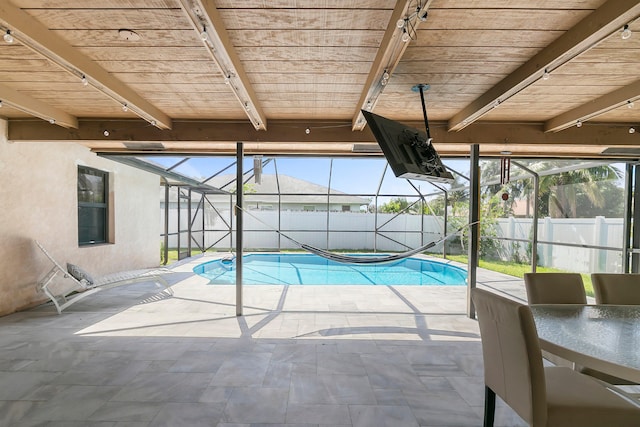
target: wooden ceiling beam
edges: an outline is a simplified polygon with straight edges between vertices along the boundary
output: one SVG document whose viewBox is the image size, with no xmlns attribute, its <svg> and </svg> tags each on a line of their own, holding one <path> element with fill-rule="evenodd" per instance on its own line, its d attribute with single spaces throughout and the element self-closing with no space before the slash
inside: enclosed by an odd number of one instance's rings
<svg viewBox="0 0 640 427">
<path fill-rule="evenodd" d="M 256 130 L 266 130 L 267 120 L 260 103 L 239 57 L 230 39 L 221 16 L 212 0 L 179 0 L 183 9 L 208 52 L 220 71 L 222 76 L 234 94 Z"/>
<path fill-rule="evenodd" d="M 40 22 L 8 1 L 0 1 L 0 22 L 10 30 L 16 41 L 31 49 L 77 77 L 79 81 L 84 77 L 88 83 L 106 95 L 123 105 L 147 121 L 162 129 L 171 129 L 171 119 L 165 114 L 142 97 L 128 86 L 116 78 L 88 57 L 80 52 L 55 33 L 51 31 Z"/>
<path fill-rule="evenodd" d="M 432 0 L 427 0 L 419 11 L 409 11 L 410 5 L 415 4 L 412 0 L 398 0 L 396 4 L 368 75 L 353 117 L 352 130 L 362 130 L 367 125 L 361 110 L 373 111 L 387 83 L 401 59 L 411 39 L 406 42 L 402 40 L 403 35 L 407 30 L 412 38 L 417 34 L 417 27 L 423 21 L 417 16 L 425 16 Z M 401 19 L 405 19 L 405 28 L 400 28 L 397 24 Z"/>
<path fill-rule="evenodd" d="M 163 131 L 149 126 L 141 120 L 128 120 L 108 121 L 80 119 L 78 129 L 65 129 L 51 126 L 41 121 L 12 119 L 8 124 L 8 140 L 12 142 L 67 142 L 83 144 L 97 152 L 124 153 L 140 152 L 228 155 L 234 152 L 237 141 L 244 141 L 251 154 L 354 156 L 381 155 L 376 149 L 376 140 L 368 128 L 362 132 L 352 132 L 350 122 L 333 122 L 285 121 L 271 120 L 268 131 L 257 132 L 248 121 L 239 122 L 189 120 L 174 120 L 172 130 Z M 630 135 L 628 126 L 590 122 L 579 128 L 571 128 L 559 133 L 545 132 L 542 124 L 504 123 L 489 122 L 477 123 L 458 132 L 447 132 L 447 122 L 435 121 L 429 124 L 435 147 L 444 156 L 467 156 L 471 144 L 480 144 L 482 155 L 500 155 L 504 152 L 511 152 L 513 156 L 552 157 L 556 155 L 562 157 L 597 157 L 604 149 L 612 147 L 638 147 L 640 139 L 640 132 Z M 419 128 L 423 123 L 408 121 L 407 125 Z M 362 146 L 362 151 L 353 149 Z"/>
<path fill-rule="evenodd" d="M 522 65 L 455 115 L 449 120 L 448 127 L 450 131 L 459 131 L 477 120 L 485 114 L 542 77 L 546 70 L 551 73 L 557 68 L 574 58 L 581 53 L 593 47 L 606 38 L 640 15 L 640 0 L 609 0 L 600 7 Z"/>
<path fill-rule="evenodd" d="M 575 108 L 551 119 L 545 123 L 545 132 L 557 132 L 576 125 L 578 122 L 583 123 L 598 116 L 614 109 L 628 105 L 640 99 L 640 80 L 616 90 Z"/>
<path fill-rule="evenodd" d="M 67 128 L 78 128 L 78 121 L 76 117 L 65 112 L 59 109 L 23 93 L 17 91 L 3 84 L 0 84 L 0 102 L 7 105 L 22 111 L 33 116 L 38 117 L 50 123 Z"/>
</svg>

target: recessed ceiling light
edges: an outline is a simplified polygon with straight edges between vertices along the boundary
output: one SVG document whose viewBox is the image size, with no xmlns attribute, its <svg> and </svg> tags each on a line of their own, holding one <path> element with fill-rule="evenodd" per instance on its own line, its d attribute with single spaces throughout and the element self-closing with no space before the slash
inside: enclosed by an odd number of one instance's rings
<svg viewBox="0 0 640 427">
<path fill-rule="evenodd" d="M 118 34 L 121 39 L 129 41 L 137 41 L 141 39 L 140 35 L 134 31 L 133 30 L 125 29 L 120 29 L 119 31 L 118 29 Z"/>
</svg>

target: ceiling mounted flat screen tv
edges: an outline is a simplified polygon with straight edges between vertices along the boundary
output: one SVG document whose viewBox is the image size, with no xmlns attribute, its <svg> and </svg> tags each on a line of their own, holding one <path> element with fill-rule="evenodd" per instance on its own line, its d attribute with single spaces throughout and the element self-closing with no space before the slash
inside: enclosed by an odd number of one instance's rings
<svg viewBox="0 0 640 427">
<path fill-rule="evenodd" d="M 417 129 L 409 127 L 400 123 L 366 111 L 362 110 L 364 116 L 396 177 L 400 178 L 451 183 L 454 179 L 453 175 L 446 170 L 426 133 Z"/>
</svg>

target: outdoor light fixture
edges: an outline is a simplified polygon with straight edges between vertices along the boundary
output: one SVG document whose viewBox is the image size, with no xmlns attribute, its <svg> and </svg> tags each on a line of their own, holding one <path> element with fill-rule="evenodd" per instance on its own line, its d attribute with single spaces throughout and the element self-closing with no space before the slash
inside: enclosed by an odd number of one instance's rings
<svg viewBox="0 0 640 427">
<path fill-rule="evenodd" d="M 85 75 L 83 73 L 81 80 L 82 84 L 85 86 L 87 86 L 88 85 L 88 81 Z"/>
<path fill-rule="evenodd" d="M 624 40 L 626 40 L 630 38 L 632 34 L 632 32 L 630 29 L 628 24 L 625 24 L 621 32 L 621 38 Z"/>
<path fill-rule="evenodd" d="M 634 127 L 630 127 L 628 132 L 630 133 L 628 134 L 634 134 L 636 131 Z"/>
<path fill-rule="evenodd" d="M 247 116 L 256 130 L 266 130 L 266 117 L 263 113 L 255 93 L 245 72 L 241 62 L 227 33 L 222 19 L 219 12 L 212 3 L 202 0 L 178 0 L 182 7 L 188 16 L 193 29 L 198 33 L 204 46 L 217 66 L 224 79 L 242 106 Z"/>
<path fill-rule="evenodd" d="M 409 8 L 404 18 L 398 20 L 396 24 L 398 29 L 402 30 L 401 40 L 406 43 L 417 38 L 416 26 L 418 22 L 425 22 L 427 18 L 428 12 L 427 4 L 421 6 L 421 2 L 418 2 L 413 13 L 409 13 Z"/>
<path fill-rule="evenodd" d="M 493 110 L 495 98 L 503 103 L 545 77 L 545 72 L 551 72 L 567 63 L 583 53 L 593 48 L 612 35 L 620 34 L 621 26 L 624 37 L 630 37 L 629 16 L 637 16 L 638 3 L 634 2 L 606 2 L 606 4 L 593 11 L 589 17 L 581 21 L 513 71 L 492 87 L 474 100 L 448 120 L 448 131 L 459 131 L 475 122 Z M 556 132 L 573 126 L 577 119 L 586 119 L 602 113 L 614 103 L 614 108 L 620 106 L 619 97 L 620 93 L 616 91 L 615 96 L 604 97 L 603 102 L 610 99 L 612 104 L 604 105 L 597 114 L 587 111 L 578 110 L 552 118 L 545 123 L 545 132 Z M 629 92 L 636 95 L 637 91 L 627 92 L 626 99 Z M 638 86 L 629 85 L 632 90 Z M 599 25 L 592 25 L 597 21 Z"/>
<path fill-rule="evenodd" d="M 550 77 L 550 73 L 547 68 L 546 70 L 545 68 L 543 75 L 543 80 L 548 80 Z"/>
<path fill-rule="evenodd" d="M 385 69 L 384 73 L 382 75 L 380 82 L 381 85 L 385 87 L 388 82 L 390 77 L 390 74 L 387 72 L 389 71 Z"/>
<path fill-rule="evenodd" d="M 583 123 L 608 112 L 620 108 L 633 109 L 636 101 L 640 99 L 640 80 L 620 88 L 593 100 L 587 104 L 579 106 L 552 119 L 545 123 L 545 132 L 557 132 L 571 127 L 578 124 L 577 122 Z M 639 94 L 630 98 L 630 94 Z"/>
<path fill-rule="evenodd" d="M 576 127 L 578 128 L 582 127 L 582 121 L 578 120 L 576 122 Z"/>
<path fill-rule="evenodd" d="M 130 109 L 137 115 L 148 122 L 154 121 L 160 124 L 161 128 L 169 130 L 172 126 L 172 121 L 167 115 L 150 103 L 127 85 L 112 75 L 90 58 L 74 49 L 70 44 L 33 17 L 9 2 L 4 2 L 2 20 L 8 27 L 12 27 L 15 32 L 7 30 L 3 38 L 7 43 L 16 41 L 45 58 L 82 81 L 87 83 L 119 104 L 128 103 Z M 67 127 L 77 127 L 77 118 L 55 109 L 49 105 L 40 105 L 39 111 L 35 111 L 31 104 L 17 97 L 11 105 L 16 105 L 24 111 L 46 120 L 50 117 L 54 117 L 56 124 Z M 131 40 L 135 39 L 134 33 L 130 31 Z M 120 36 L 126 33 L 119 31 Z"/>
<path fill-rule="evenodd" d="M 52 124 L 56 124 L 62 127 L 69 128 L 78 128 L 78 121 L 76 117 L 51 105 L 32 97 L 31 96 L 13 89 L 0 83 L 0 93 L 2 98 L 0 102 L 0 107 L 9 107 L 23 112 L 31 116 L 47 121 Z"/>
</svg>

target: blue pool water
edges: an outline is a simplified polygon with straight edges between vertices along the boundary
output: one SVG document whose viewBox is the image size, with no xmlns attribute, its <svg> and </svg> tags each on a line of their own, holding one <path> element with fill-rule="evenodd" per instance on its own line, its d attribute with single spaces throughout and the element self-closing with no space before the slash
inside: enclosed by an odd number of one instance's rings
<svg viewBox="0 0 640 427">
<path fill-rule="evenodd" d="M 440 262 L 416 258 L 408 258 L 388 263 L 364 264 L 349 264 L 334 262 L 313 254 L 251 254 L 243 256 L 243 284 L 310 285 L 437 285 L 464 285 L 466 281 L 466 270 Z M 215 260 L 196 266 L 194 272 L 209 279 L 211 284 L 235 284 L 236 274 L 235 261 L 227 260 Z"/>
</svg>

